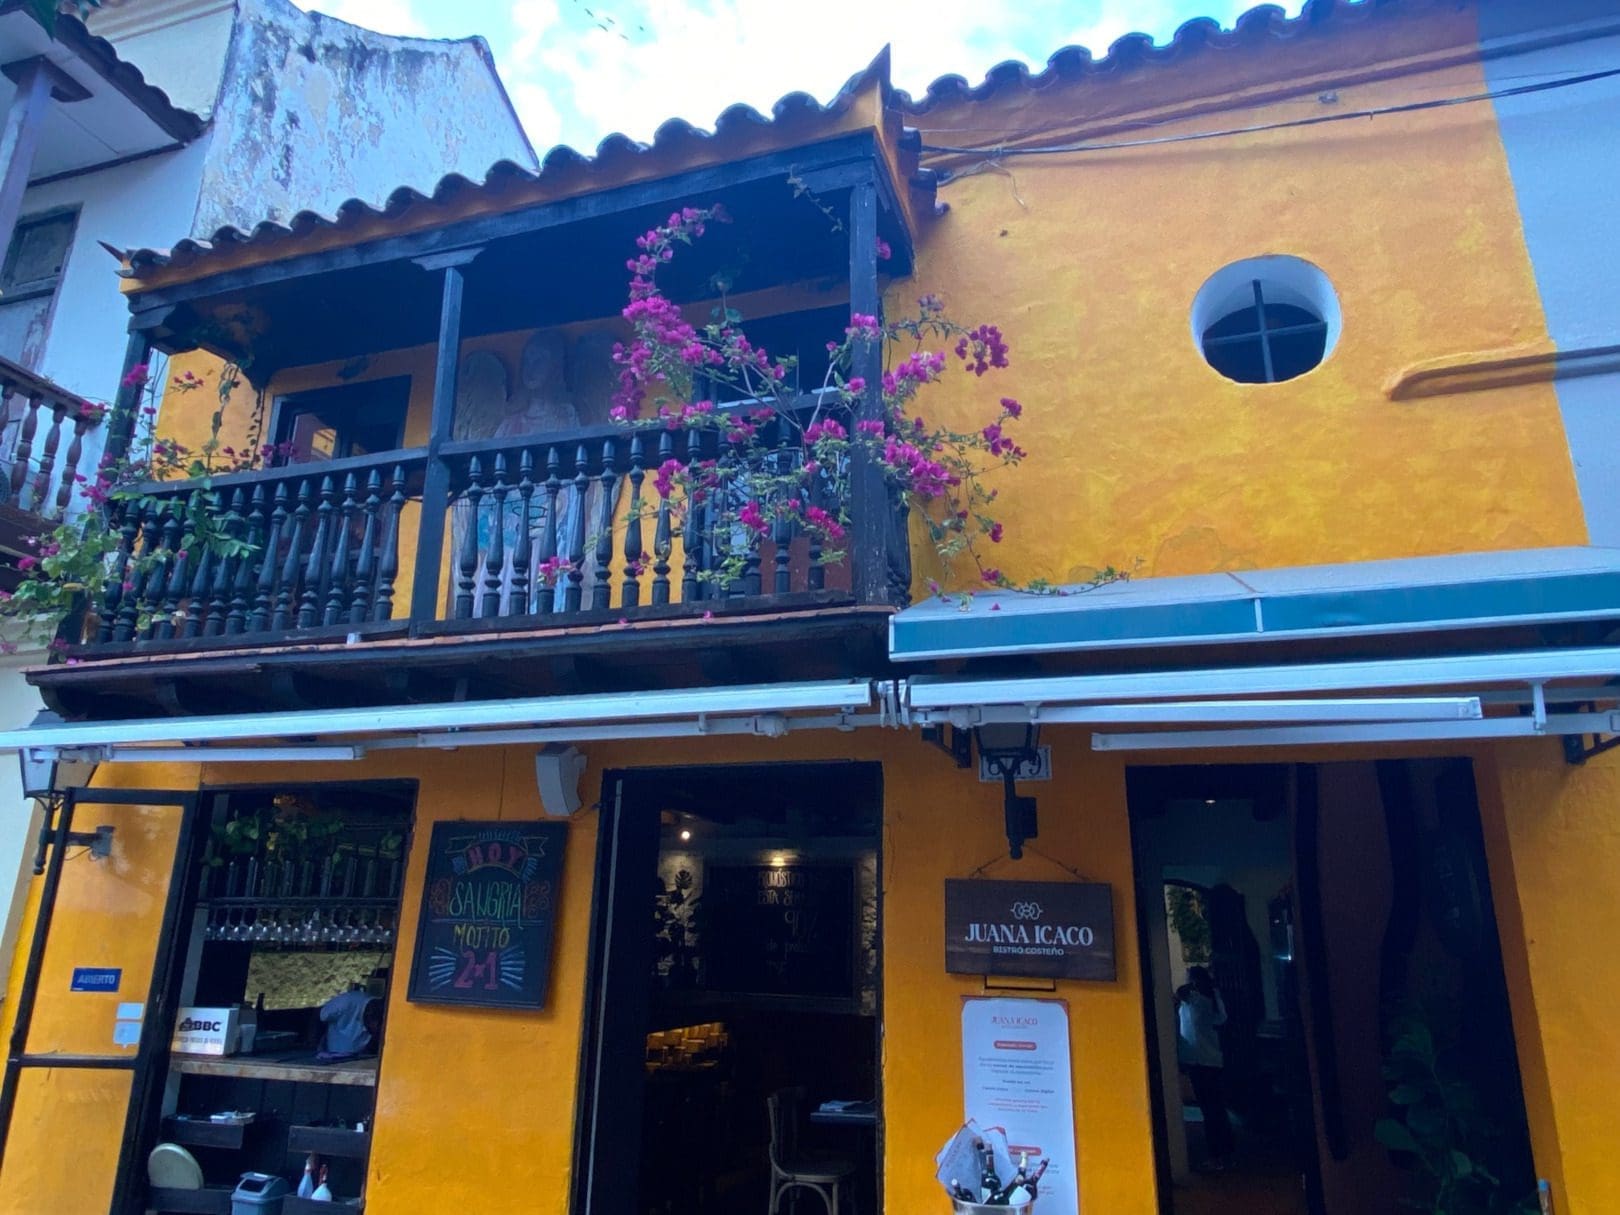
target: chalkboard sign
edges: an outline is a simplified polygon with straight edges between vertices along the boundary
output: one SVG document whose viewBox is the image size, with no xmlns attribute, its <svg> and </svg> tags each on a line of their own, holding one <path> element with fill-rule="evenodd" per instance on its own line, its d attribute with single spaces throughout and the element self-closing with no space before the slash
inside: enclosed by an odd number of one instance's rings
<svg viewBox="0 0 1620 1215">
<path fill-rule="evenodd" d="M 706 867 L 703 892 L 705 929 L 703 937 L 704 987 L 711 991 L 783 996 L 851 998 L 855 993 L 856 922 L 854 867 L 848 862 L 771 865 L 710 864 Z"/>
<path fill-rule="evenodd" d="M 439 822 L 433 826 L 408 997 L 411 1001 L 532 1009 L 543 1008 L 547 992 L 567 823 Z"/>
</svg>

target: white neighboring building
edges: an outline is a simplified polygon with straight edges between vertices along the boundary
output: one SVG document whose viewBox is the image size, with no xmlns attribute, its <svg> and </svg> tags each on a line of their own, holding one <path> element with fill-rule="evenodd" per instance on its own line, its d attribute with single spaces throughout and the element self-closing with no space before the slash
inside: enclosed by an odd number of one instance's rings
<svg viewBox="0 0 1620 1215">
<path fill-rule="evenodd" d="M 380 207 L 402 185 L 429 192 L 448 173 L 479 180 L 502 159 L 533 170 L 538 164 L 482 39 L 443 41 L 386 36 L 274 0 L 114 0 L 85 23 L 63 13 L 53 39 L 15 2 L 0 7 L 0 370 L 0 589 L 14 585 L 26 537 L 72 508 L 71 473 L 96 468 L 107 436 L 88 402 L 111 402 L 130 359 L 127 308 L 119 290 L 119 249 L 169 247 L 183 238 L 207 240 L 224 228 L 287 221 L 302 211 L 330 215 L 351 198 Z M 0 993 L 17 927 L 16 876 L 32 854 L 29 829 L 14 761 L 0 756 L 0 914 L 10 907 L 0 939 Z M 19 672 L 43 659 L 39 649 L 0 657 L 0 730 L 26 725 L 42 705 Z"/>
</svg>

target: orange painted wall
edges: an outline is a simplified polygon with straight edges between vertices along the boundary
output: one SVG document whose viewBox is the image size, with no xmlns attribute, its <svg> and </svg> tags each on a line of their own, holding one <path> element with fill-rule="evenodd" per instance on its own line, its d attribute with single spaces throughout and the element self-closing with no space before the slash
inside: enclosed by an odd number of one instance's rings
<svg viewBox="0 0 1620 1215">
<path fill-rule="evenodd" d="M 1424 360 L 1546 343 L 1546 329 L 1500 140 L 1489 106 L 1461 106 L 1416 114 L 1125 151 L 958 162 L 962 176 L 939 191 L 951 211 L 921 233 L 918 274 L 889 293 L 891 314 L 933 289 L 967 320 L 1000 323 L 1012 346 L 1010 370 L 977 382 L 959 375 L 922 407 L 928 417 L 985 421 L 1004 392 L 1026 405 L 1017 436 L 1031 458 L 1001 481 L 1008 537 L 998 562 L 1016 577 L 1073 581 L 1106 563 L 1161 575 L 1584 542 L 1585 530 L 1554 390 L 1546 382 L 1409 401 L 1389 400 L 1387 382 Z M 1095 127 L 1112 140 L 1254 125 L 1484 90 L 1477 63 L 1340 87 L 1330 108 L 1310 79 L 1268 105 L 1204 105 L 1196 117 L 1131 126 L 1122 108 L 1144 117 L 1176 91 L 1180 74 L 1206 72 L 1231 83 L 1281 75 L 1302 55 L 1301 69 L 1396 56 L 1406 35 L 1468 43 L 1474 16 L 1465 10 L 1413 22 L 1387 21 L 1290 46 L 1266 40 L 1172 68 L 1143 67 L 1076 85 L 931 111 L 915 120 L 927 141 L 956 142 L 967 127 L 983 142 L 1040 127 L 1055 145 Z M 1339 347 L 1317 370 L 1282 385 L 1233 384 L 1206 366 L 1190 330 L 1190 306 L 1202 282 L 1227 263 L 1264 254 L 1291 254 L 1318 265 L 1335 285 L 1345 320 Z"/>
</svg>

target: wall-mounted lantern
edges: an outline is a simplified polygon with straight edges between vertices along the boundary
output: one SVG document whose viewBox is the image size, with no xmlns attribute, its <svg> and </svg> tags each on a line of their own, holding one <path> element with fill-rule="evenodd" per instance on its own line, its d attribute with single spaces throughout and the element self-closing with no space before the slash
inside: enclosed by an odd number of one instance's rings
<svg viewBox="0 0 1620 1215">
<path fill-rule="evenodd" d="M 1021 859 L 1024 841 L 1038 836 L 1037 805 L 1035 798 L 1017 795 L 1015 782 L 1026 765 L 1039 765 L 1039 726 L 1033 722 L 981 723 L 974 732 L 981 757 L 1003 781 L 1005 830 L 1011 859 Z"/>
</svg>

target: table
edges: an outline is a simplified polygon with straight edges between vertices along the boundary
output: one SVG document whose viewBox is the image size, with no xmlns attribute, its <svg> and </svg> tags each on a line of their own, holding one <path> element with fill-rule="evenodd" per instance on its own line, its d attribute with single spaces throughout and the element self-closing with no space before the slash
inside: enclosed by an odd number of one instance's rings
<svg viewBox="0 0 1620 1215">
<path fill-rule="evenodd" d="M 878 1121 L 878 1111 L 876 1103 L 872 1101 L 861 1101 L 842 1108 L 829 1109 L 822 1105 L 809 1114 L 809 1122 L 818 1125 L 876 1129 Z"/>
<path fill-rule="evenodd" d="M 328 1064 L 315 1063 L 311 1052 L 294 1052 L 290 1054 L 263 1056 L 205 1056 L 175 1052 L 171 1057 L 173 1070 L 180 1074 L 217 1076 L 363 1087 L 376 1087 L 378 1060 L 375 1056 Z"/>
</svg>

